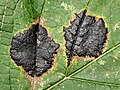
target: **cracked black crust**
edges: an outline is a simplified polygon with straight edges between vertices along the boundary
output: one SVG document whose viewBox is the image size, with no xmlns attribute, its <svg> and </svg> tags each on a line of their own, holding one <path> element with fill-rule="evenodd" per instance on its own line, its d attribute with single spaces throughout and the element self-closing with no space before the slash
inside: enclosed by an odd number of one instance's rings
<svg viewBox="0 0 120 90">
<path fill-rule="evenodd" d="M 87 11 L 85 8 L 85 10 L 79 13 L 80 14 L 75 14 L 77 18 L 70 22 L 71 24 L 72 25 L 66 28 L 65 26 L 63 30 L 65 32 L 64 36 L 66 41 L 65 47 L 66 45 L 66 53 L 68 60 L 67 66 L 69 66 L 71 61 L 72 61 L 72 57 L 74 56 L 87 57 L 85 56 L 93 57 L 97 58 L 100 54 L 101 56 L 104 47 L 104 43 L 106 43 L 107 36 L 108 30 L 105 26 L 105 23 L 103 19 L 101 18 L 100 17 L 97 21 L 95 17 L 95 16 L 86 15 Z"/>
<path fill-rule="evenodd" d="M 48 36 L 47 31 L 45 28 L 38 24 L 32 24 L 29 29 L 23 31 L 18 33 L 14 36 L 13 37 L 11 43 L 10 51 L 10 55 L 11 57 L 18 66 L 22 66 L 26 72 L 28 72 L 29 75 L 33 77 L 34 75 L 39 76 L 40 76 L 50 68 L 52 67 L 53 57 L 54 59 L 54 54 L 58 53 L 56 51 L 60 46 L 60 45 L 55 43 L 55 42 L 52 38 Z"/>
</svg>

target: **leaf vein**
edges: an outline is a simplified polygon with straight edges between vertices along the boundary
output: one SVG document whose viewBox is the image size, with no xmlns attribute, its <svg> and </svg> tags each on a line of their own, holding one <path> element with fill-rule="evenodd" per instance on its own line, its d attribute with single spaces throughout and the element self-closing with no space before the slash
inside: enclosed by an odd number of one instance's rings
<svg viewBox="0 0 120 90">
<path fill-rule="evenodd" d="M 95 62 L 104 56 L 112 51 L 120 46 L 120 43 L 116 45 L 107 51 L 97 58 L 89 63 L 83 67 L 78 69 L 78 70 L 75 71 L 71 74 L 66 77 L 65 77 L 59 81 L 55 83 L 46 89 L 49 90 L 53 88 L 66 80 L 70 78 L 76 74 L 80 72 Z"/>
</svg>

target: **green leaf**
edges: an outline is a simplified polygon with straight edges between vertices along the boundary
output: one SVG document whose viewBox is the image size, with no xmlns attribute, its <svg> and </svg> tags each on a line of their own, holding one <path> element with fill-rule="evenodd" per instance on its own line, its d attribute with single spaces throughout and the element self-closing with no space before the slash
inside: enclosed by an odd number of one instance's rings
<svg viewBox="0 0 120 90">
<path fill-rule="evenodd" d="M 119 19 L 120 13 L 120 4 L 119 0 L 44 0 L 30 0 L 0 0 L 0 55 L 0 90 L 28 90 L 32 89 L 39 90 L 47 89 L 60 90 L 120 90 L 120 17 Z M 27 78 L 25 73 L 18 67 L 15 64 L 11 59 L 9 55 L 10 42 L 13 35 L 19 31 L 23 30 L 23 29 L 31 23 L 39 16 L 41 16 L 41 20 L 43 21 L 43 24 L 55 41 L 61 45 L 60 50 L 59 48 L 58 53 L 55 57 L 55 62 L 52 69 L 48 70 L 49 71 L 41 76 L 42 77 L 34 78 L 32 82 Z M 109 30 L 108 39 L 108 41 L 106 45 L 106 48 L 102 55 L 97 58 L 93 60 L 79 59 L 75 59 L 69 68 L 66 68 L 66 60 L 67 58 L 65 54 L 65 42 L 63 34 L 63 26 L 69 26 L 69 22 L 72 18 L 74 15 L 74 13 L 78 13 L 82 10 L 86 8 L 87 7 L 88 9 L 88 14 L 96 15 L 99 17 L 103 17 L 106 22 L 106 24 Z"/>
<path fill-rule="evenodd" d="M 44 2 L 45 1 L 41 0 L 41 2 L 39 4 L 40 7 L 37 8 L 37 10 L 32 6 L 32 2 L 33 4 L 37 2 L 35 2 L 31 0 L 0 0 L 0 90 L 29 90 L 31 88 L 30 83 L 26 78 L 24 74 L 20 69 L 11 59 L 9 54 L 10 42 L 13 35 L 19 31 L 25 28 L 26 26 L 27 25 L 33 22 L 33 19 L 38 17 L 40 14 L 41 8 L 42 10 L 42 6 Z"/>
</svg>

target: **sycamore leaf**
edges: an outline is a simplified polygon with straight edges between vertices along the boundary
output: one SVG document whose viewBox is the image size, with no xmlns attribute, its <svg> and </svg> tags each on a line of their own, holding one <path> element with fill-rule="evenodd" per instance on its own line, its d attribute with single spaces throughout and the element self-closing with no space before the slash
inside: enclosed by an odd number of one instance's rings
<svg viewBox="0 0 120 90">
<path fill-rule="evenodd" d="M 50 90 L 50 89 L 55 90 L 119 90 L 120 88 L 120 17 L 119 19 L 120 13 L 120 7 L 119 9 L 120 4 L 119 0 L 44 0 L 0 0 L 0 55 L 0 89 L 3 90 L 31 90 L 29 89 L 37 90 L 41 90 L 45 89 Z M 12 61 L 9 54 L 10 42 L 13 35 L 22 30 L 31 23 L 32 23 L 34 19 L 38 19 L 36 18 L 40 16 L 43 23 L 45 27 L 56 42 L 60 44 L 60 48 L 57 55 L 55 57 L 55 62 L 52 69 L 51 69 L 46 73 L 40 77 L 34 78 L 33 77 L 32 81 L 27 78 L 25 73 Z M 101 17 L 106 21 L 106 25 L 108 28 L 109 33 L 108 34 L 108 41 L 106 45 L 106 47 L 102 55 L 95 59 L 91 60 L 84 59 L 80 58 L 79 59 L 75 58 L 69 68 L 65 68 L 67 67 L 67 61 L 66 63 L 67 58 L 65 54 L 65 41 L 64 37 L 63 26 L 69 26 L 70 21 L 74 15 L 74 13 L 78 13 L 82 10 L 86 8 L 87 7 L 88 9 L 88 14 L 95 15 L 99 17 Z"/>
</svg>

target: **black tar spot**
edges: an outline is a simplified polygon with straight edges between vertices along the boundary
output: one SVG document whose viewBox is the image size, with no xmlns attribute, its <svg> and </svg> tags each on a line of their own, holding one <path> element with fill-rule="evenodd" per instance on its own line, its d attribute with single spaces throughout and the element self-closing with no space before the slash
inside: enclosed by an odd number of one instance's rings
<svg viewBox="0 0 120 90">
<path fill-rule="evenodd" d="M 64 36 L 66 41 L 65 47 L 66 45 L 66 54 L 68 58 L 68 63 L 67 65 L 69 66 L 73 56 L 81 56 L 85 57 L 87 56 L 91 57 L 95 57 L 95 58 L 102 54 L 103 49 L 104 47 L 104 43 L 106 42 L 108 30 L 105 26 L 105 24 L 102 18 L 99 18 L 96 22 L 96 20 L 95 16 L 86 15 L 87 10 L 85 10 L 81 12 L 78 14 L 74 14 L 76 15 L 76 19 L 70 22 L 71 24 L 71 26 L 67 27 L 68 28 L 64 27 L 64 32 L 65 32 Z"/>
<path fill-rule="evenodd" d="M 34 75 L 38 76 L 43 75 L 41 74 L 45 72 L 50 68 L 51 68 L 54 56 L 52 55 L 57 53 L 56 50 L 61 46 L 58 44 L 56 44 L 54 40 L 50 37 L 49 37 L 45 28 L 38 24 L 32 24 L 29 29 L 25 30 L 22 32 L 17 33 L 15 36 L 13 36 L 11 43 L 10 53 L 11 57 L 18 66 L 22 66 L 26 72 L 29 72 L 27 73 L 31 76 L 35 76 Z"/>
</svg>

